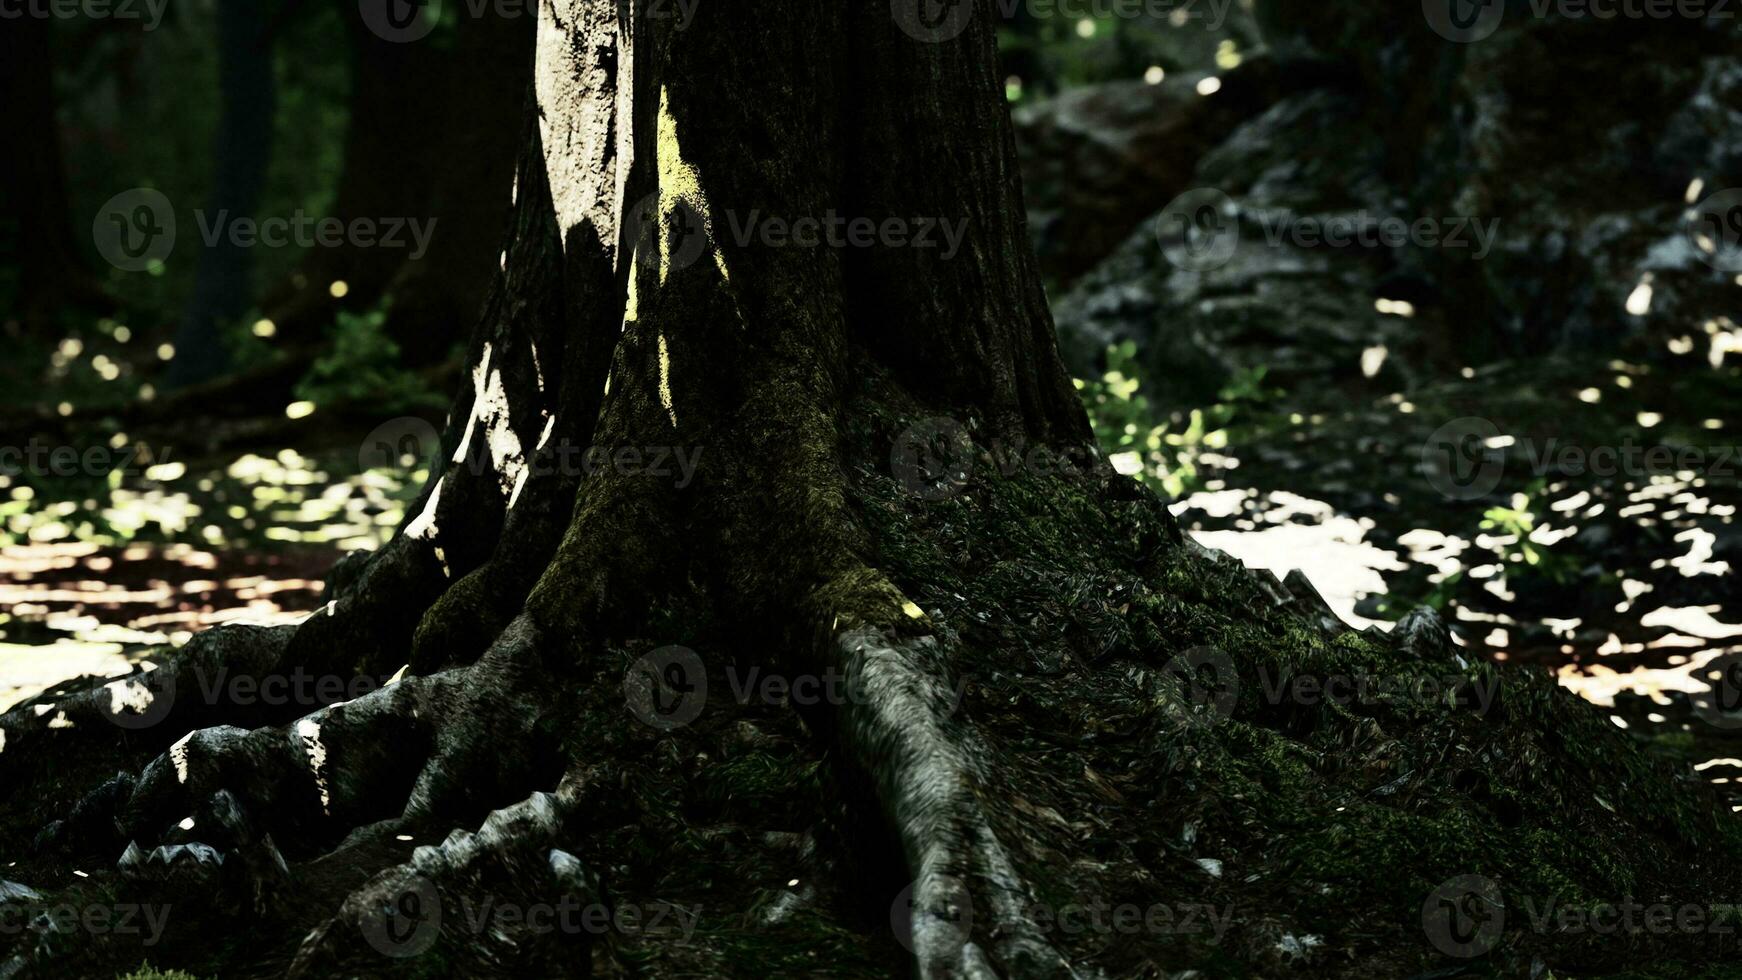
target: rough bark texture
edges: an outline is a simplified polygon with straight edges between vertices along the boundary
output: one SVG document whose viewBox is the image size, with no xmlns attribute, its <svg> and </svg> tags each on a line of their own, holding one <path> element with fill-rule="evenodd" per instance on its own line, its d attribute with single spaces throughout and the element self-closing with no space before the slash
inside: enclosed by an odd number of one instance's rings
<svg viewBox="0 0 1742 980">
<path fill-rule="evenodd" d="M 702 6 L 686 24 L 647 10 L 574 0 L 544 4 L 507 255 L 470 348 L 471 382 L 455 399 L 439 472 L 394 542 L 334 570 L 329 607 L 293 629 L 229 627 L 199 635 L 148 674 L 50 693 L 0 719 L 0 853 L 9 877 L 56 896 L 122 896 L 174 906 L 163 946 L 35 933 L 1 947 L 17 975 L 52 975 L 150 958 L 227 976 L 692 975 L 1019 977 L 1233 974 L 1404 975 L 1448 964 L 1422 937 L 1422 898 L 1452 874 L 1486 873 L 1516 894 L 1586 899 L 1710 895 L 1738 830 L 1702 787 L 1641 757 L 1598 715 L 1537 674 L 1505 673 L 1504 714 L 1409 699 L 1355 707 L 1268 702 L 1258 677 L 1374 673 L 1494 681 L 1496 668 L 1459 661 L 1434 617 L 1412 616 L 1393 635 L 1348 632 L 1298 582 L 1290 589 L 1185 543 L 1160 500 L 1101 465 L 1056 346 L 1023 220 L 1010 125 L 985 20 L 942 43 L 916 42 L 876 1 Z M 962 250 L 777 246 L 733 233 L 749 216 L 818 217 L 966 219 Z M 675 938 L 644 927 L 549 932 L 475 915 L 486 902 L 700 907 L 694 933 Z M 1233 912 L 1227 936 L 1063 930 L 1037 906 L 1211 903 Z M 396 678 L 348 702 L 263 707 L 202 693 L 220 667 L 234 675 Z M 553 465 L 566 447 L 699 449 L 693 480 Z M 681 698 L 671 645 L 690 648 L 709 693 L 688 724 L 645 723 L 625 706 L 625 689 Z M 1508 971 L 1591 966 L 1593 937 L 1513 936 L 1486 961 Z M 848 696 L 820 703 L 733 697 L 748 671 L 843 679 Z M 1714 937 L 1649 936 L 1600 949 L 1605 964 L 1699 959 Z M 1198 705 L 1173 658 L 1209 645 L 1234 696 Z M 116 703 L 142 704 L 151 725 L 118 732 L 103 716 Z"/>
</svg>

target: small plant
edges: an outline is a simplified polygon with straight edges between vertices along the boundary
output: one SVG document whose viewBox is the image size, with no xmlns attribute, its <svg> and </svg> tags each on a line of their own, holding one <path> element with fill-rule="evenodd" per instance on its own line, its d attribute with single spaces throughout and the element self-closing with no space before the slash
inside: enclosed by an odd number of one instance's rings
<svg viewBox="0 0 1742 980">
<path fill-rule="evenodd" d="M 1128 340 L 1107 349 L 1107 369 L 1100 380 L 1076 380 L 1099 445 L 1119 470 L 1177 498 L 1202 487 L 1197 462 L 1206 451 L 1220 451 L 1229 444 L 1229 428 L 1244 406 L 1259 404 L 1273 396 L 1263 385 L 1264 367 L 1238 372 L 1218 393 L 1217 403 L 1164 419 L 1141 392 L 1143 381 L 1134 343 Z"/>
<path fill-rule="evenodd" d="M 401 349 L 385 330 L 387 308 L 385 303 L 362 313 L 340 311 L 329 333 L 331 348 L 314 362 L 306 376 L 297 384 L 297 398 L 320 404 L 366 401 L 386 412 L 404 412 L 439 404 L 446 395 L 430 391 L 418 376 L 400 366 Z"/>
<path fill-rule="evenodd" d="M 1539 518 L 1533 501 L 1540 501 L 1545 481 L 1538 479 L 1530 484 L 1523 493 L 1515 495 L 1511 506 L 1488 508 L 1480 524 L 1481 529 L 1510 539 L 1501 548 L 1500 556 L 1507 575 L 1514 578 L 1541 577 L 1555 583 L 1566 583 L 1577 573 L 1577 560 L 1568 555 L 1552 552 L 1543 545 L 1531 539 L 1531 534 L 1538 526 Z"/>
<path fill-rule="evenodd" d="M 178 970 L 159 970 L 146 962 L 135 971 L 119 976 L 116 980 L 200 980 L 192 974 Z"/>
</svg>

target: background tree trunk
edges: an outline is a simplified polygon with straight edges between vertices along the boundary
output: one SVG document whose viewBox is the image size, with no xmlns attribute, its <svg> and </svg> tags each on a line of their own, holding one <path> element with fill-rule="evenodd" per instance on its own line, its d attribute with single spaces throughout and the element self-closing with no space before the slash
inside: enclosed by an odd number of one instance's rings
<svg viewBox="0 0 1742 980">
<path fill-rule="evenodd" d="M 54 91 L 52 22 L 46 17 L 27 16 L 8 20 L 0 36 L 0 99 L 7 107 L 4 147 L 0 152 L 0 246 L 9 254 L 6 264 L 19 270 L 17 313 L 37 324 L 60 313 L 64 306 L 76 310 L 105 309 L 109 303 L 91 271 L 77 239 L 68 199 Z"/>
<path fill-rule="evenodd" d="M 208 220 L 232 222 L 254 220 L 271 161 L 276 104 L 274 53 L 268 37 L 270 11 L 257 0 L 220 0 L 217 7 L 218 75 L 221 109 L 213 144 L 213 186 L 205 205 Z M 234 331 L 253 303 L 251 246 L 238 245 L 228 234 L 223 234 L 200 250 L 193 291 L 174 338 L 176 356 L 165 379 L 171 389 L 208 381 L 226 372 L 233 361 L 225 331 Z"/>
<path fill-rule="evenodd" d="M 459 2 L 447 14 L 459 22 L 444 34 L 406 43 L 384 39 L 366 27 L 354 4 L 347 6 L 345 20 L 353 53 L 353 81 L 343 169 L 329 215 L 342 221 L 400 219 L 432 225 L 428 251 L 412 259 L 411 248 L 387 248 L 348 241 L 341 247 L 311 249 L 293 277 L 267 290 L 260 304 L 286 347 L 319 345 L 339 310 L 366 310 L 389 303 L 388 329 L 411 365 L 443 360 L 460 340 L 491 279 L 505 227 L 519 118 L 530 66 L 533 15 L 499 16 L 487 5 L 477 17 Z M 332 283 L 345 282 L 345 296 L 333 296 Z"/>
</svg>

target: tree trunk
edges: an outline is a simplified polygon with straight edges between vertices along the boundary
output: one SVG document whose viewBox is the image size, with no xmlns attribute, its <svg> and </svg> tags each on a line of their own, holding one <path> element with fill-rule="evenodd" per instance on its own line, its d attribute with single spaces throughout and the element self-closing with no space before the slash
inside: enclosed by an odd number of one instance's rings
<svg viewBox="0 0 1742 980">
<path fill-rule="evenodd" d="M 58 100 L 54 89 L 51 21 L 47 17 L 27 16 L 8 20 L 0 34 L 0 102 L 7 106 L 4 146 L 0 151 L 0 253 L 8 256 L 4 264 L 18 270 L 16 312 L 32 325 L 41 325 L 69 307 L 100 311 L 110 305 L 76 242 L 67 189 L 57 118 Z"/>
<path fill-rule="evenodd" d="M 266 291 L 260 306 L 277 327 L 278 343 L 291 347 L 319 346 L 338 311 L 388 306 L 387 330 L 415 366 L 442 360 L 462 338 L 492 278 L 506 220 L 521 102 L 529 74 L 532 25 L 530 16 L 468 15 L 469 5 L 455 2 L 449 15 L 460 19 L 450 38 L 433 36 L 403 43 L 372 33 L 351 3 L 345 17 L 353 54 L 353 76 L 343 169 L 329 215 L 349 224 L 356 220 L 415 222 L 429 229 L 428 251 L 419 253 L 404 230 L 396 238 L 408 247 L 385 247 L 371 240 L 348 240 L 340 247 L 312 249 L 291 278 Z M 346 283 L 344 295 L 334 295 L 334 282 Z"/>
<path fill-rule="evenodd" d="M 1160 500 L 1103 465 L 1059 358 L 1023 221 L 1011 129 L 984 10 L 952 36 L 932 35 L 874 0 L 700 7 L 688 22 L 645 8 L 568 0 L 541 5 L 537 63 L 506 255 L 471 345 L 471 384 L 457 395 L 433 482 L 393 542 L 334 570 L 327 607 L 296 628 L 226 627 L 201 634 L 149 673 L 46 695 L 0 719 L 0 858 L 19 857 L 7 876 L 58 897 L 120 894 L 173 907 L 162 944 L 46 936 L 10 945 L 21 976 L 143 959 L 226 975 L 766 975 L 1083 977 L 1176 974 L 1404 975 L 1454 965 L 1423 919 L 1436 885 L 1460 874 L 1497 878 L 1507 897 L 1692 899 L 1713 893 L 1739 834 L 1707 790 L 1647 759 L 1599 715 L 1540 675 L 1463 662 L 1434 615 L 1412 615 L 1392 634 L 1347 631 L 1301 582 L 1277 583 L 1185 541 Z M 1714 936 L 1638 936 L 1617 949 L 1513 930 L 1486 961 L 1504 970 L 1698 958 Z M 1318 704 L 1266 696 L 1274 683 L 1358 674 L 1456 682 L 1449 698 Z M 213 677 L 392 679 L 384 688 L 249 703 Z M 804 247 L 759 222 L 835 215 L 876 221 L 875 244 Z M 895 242 L 914 218 L 962 228 L 958 251 Z M 611 916 L 540 929 L 530 909 L 608 907 Z M 674 446 L 695 466 L 685 477 L 655 455 Z M 573 449 L 592 445 L 612 454 L 590 471 Z M 1502 703 L 1476 698 L 1504 679 Z"/>
<path fill-rule="evenodd" d="M 255 217 L 271 160 L 276 103 L 273 51 L 267 36 L 270 12 L 256 0 L 219 0 L 217 11 L 219 66 L 220 117 L 213 141 L 213 183 L 205 213 L 243 220 Z M 193 292 L 173 341 L 177 353 L 165 380 L 172 388 L 210 381 L 229 370 L 232 359 L 225 332 L 234 329 L 252 304 L 252 250 L 223 235 L 200 251 Z"/>
</svg>

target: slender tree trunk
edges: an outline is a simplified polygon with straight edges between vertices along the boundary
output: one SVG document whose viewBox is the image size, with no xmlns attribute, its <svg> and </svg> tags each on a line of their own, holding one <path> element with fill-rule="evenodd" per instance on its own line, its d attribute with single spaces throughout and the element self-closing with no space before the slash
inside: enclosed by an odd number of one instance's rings
<svg viewBox="0 0 1742 980">
<path fill-rule="evenodd" d="M 4 147 L 0 149 L 0 247 L 19 276 L 17 311 L 30 321 L 39 323 L 57 314 L 63 305 L 78 309 L 103 309 L 109 304 L 79 248 L 69 203 L 57 117 L 57 99 L 54 88 L 52 23 L 47 17 L 26 17 L 7 20 L 0 34 L 0 100 L 6 107 Z"/>
<path fill-rule="evenodd" d="M 213 142 L 213 184 L 205 213 L 235 221 L 255 218 L 271 161 L 276 104 L 276 88 L 273 50 L 267 39 L 271 12 L 257 0 L 219 0 L 217 12 L 218 77 L 220 116 Z M 252 304 L 252 250 L 223 235 L 200 251 L 193 291 L 174 339 L 176 356 L 165 380 L 171 388 L 212 380 L 229 369 L 232 359 L 225 332 L 235 329 Z"/>
<path fill-rule="evenodd" d="M 1446 968 L 1422 909 L 1438 883 L 1461 873 L 1500 878 L 1510 899 L 1554 892 L 1694 897 L 1718 886 L 1738 827 L 1709 794 L 1648 761 L 1596 712 L 1536 674 L 1507 672 L 1503 708 L 1478 697 L 1500 674 L 1459 660 L 1436 616 L 1412 615 L 1393 634 L 1348 631 L 1301 581 L 1262 578 L 1186 542 L 1162 502 L 1102 464 L 1059 358 L 1023 221 L 1011 132 L 986 11 L 936 39 L 871 0 L 708 6 L 684 23 L 648 6 L 569 1 L 541 5 L 533 106 L 522 133 L 511 233 L 428 489 L 393 542 L 334 570 L 327 607 L 296 628 L 209 630 L 148 672 L 40 700 L 0 719 L 4 858 L 42 821 L 38 848 L 7 875 L 70 893 L 103 888 L 176 904 L 158 960 L 245 975 L 889 975 L 910 965 L 922 977 L 1130 976 L 1200 971 L 1372 976 Z M 1356 674 L 1446 681 L 1450 696 L 1354 704 L 1267 697 L 1274 684 Z M 218 672 L 255 679 L 393 677 L 384 688 L 265 703 L 210 683 Z M 124 938 L 76 947 L 49 938 L 9 962 L 25 974 L 139 954 Z M 1590 946 L 1532 935 L 1493 953 L 1502 966 L 1592 963 Z M 615 909 L 615 927 L 537 930 L 523 913 L 560 902 Z M 700 909 L 682 940 L 623 924 L 623 909 Z M 786 232 L 832 216 L 869 219 L 877 233 L 808 246 Z M 1684 935 L 1635 944 L 1609 960 L 1698 956 L 1702 938 Z M 1226 915 L 1226 935 L 1165 927 L 1189 907 Z M 1081 928 L 1088 910 L 1130 907 L 1146 926 Z M 956 250 L 914 240 L 921 218 L 959 229 Z M 672 447 L 701 453 L 681 480 L 648 459 Z M 249 949 L 215 949 L 206 937 L 246 929 Z M 55 872 L 72 860 L 97 871 L 89 884 Z M 611 464 L 583 467 L 572 450 L 597 446 Z M 105 714 L 130 727 L 118 751 Z"/>
</svg>

